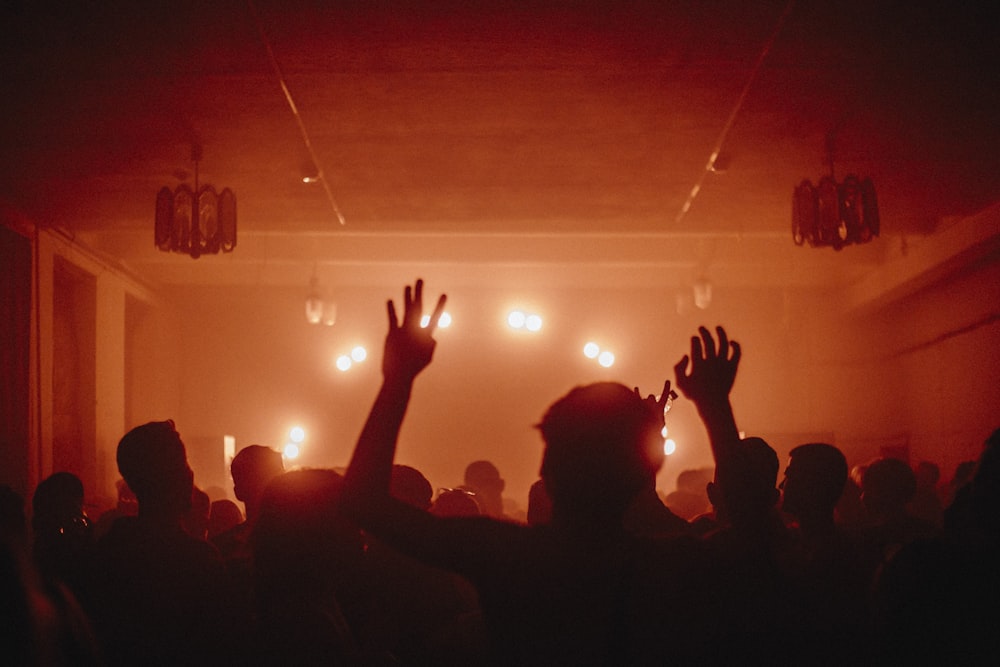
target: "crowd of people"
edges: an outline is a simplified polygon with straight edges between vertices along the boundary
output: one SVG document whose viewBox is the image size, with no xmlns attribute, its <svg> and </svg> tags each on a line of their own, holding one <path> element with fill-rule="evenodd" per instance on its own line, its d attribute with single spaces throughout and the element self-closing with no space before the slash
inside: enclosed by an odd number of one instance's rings
<svg viewBox="0 0 1000 667">
<path fill-rule="evenodd" d="M 525 520 L 504 515 L 502 476 L 490 461 L 471 462 L 461 485 L 436 492 L 419 470 L 394 463 L 397 439 L 417 376 L 433 361 L 435 328 L 447 298 L 440 296 L 424 327 L 423 283 L 404 290 L 401 314 L 390 300 L 380 388 L 347 468 L 285 470 L 280 452 L 257 444 L 240 450 L 230 465 L 236 503 L 210 500 L 196 487 L 181 438 L 172 421 L 146 423 L 127 432 L 117 447 L 120 503 L 115 511 L 91 524 L 83 508 L 84 486 L 72 472 L 57 472 L 39 483 L 29 504 L 9 488 L 1 489 L 3 609 L 0 660 L 11 665 L 726 665 L 992 664 L 1000 650 L 994 623 L 1000 603 L 1000 429 L 986 440 L 981 455 L 947 491 L 936 465 L 883 458 L 853 467 L 832 443 L 805 443 L 792 449 L 784 471 L 773 448 L 762 438 L 740 436 L 729 399 L 743 351 L 723 328 L 700 329 L 659 395 L 607 381 L 576 387 L 550 405 L 537 426 L 545 446 Z M 654 484 L 664 460 L 662 433 L 664 408 L 675 389 L 694 404 L 709 436 L 715 467 L 683 473 L 665 504 Z"/>
</svg>

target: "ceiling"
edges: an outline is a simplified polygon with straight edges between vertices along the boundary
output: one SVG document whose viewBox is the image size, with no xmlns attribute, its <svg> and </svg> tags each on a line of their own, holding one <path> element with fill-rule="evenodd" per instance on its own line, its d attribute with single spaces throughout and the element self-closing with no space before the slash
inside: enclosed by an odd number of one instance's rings
<svg viewBox="0 0 1000 667">
<path fill-rule="evenodd" d="M 933 238 L 954 221 L 1000 201 L 1000 64 L 997 9 L 944 3 L 826 2 L 275 2 L 181 2 L 4 3 L 2 14 L 3 175 L 0 192 L 6 210 L 66 235 L 149 284 L 304 285 L 314 272 L 335 283 L 409 281 L 418 271 L 452 283 L 535 282 L 620 285 L 681 282 L 709 273 L 716 282 L 795 284 L 857 280 L 885 263 L 903 239 Z M 883 236 L 871 244 L 843 249 L 795 247 L 790 234 L 791 194 L 797 183 L 830 173 L 829 155 L 837 178 L 852 173 L 873 178 L 879 199 Z M 160 187 L 194 182 L 193 145 L 201 147 L 198 181 L 232 189 L 238 200 L 238 243 L 233 253 L 196 259 L 158 251 L 153 244 L 154 201 Z"/>
</svg>

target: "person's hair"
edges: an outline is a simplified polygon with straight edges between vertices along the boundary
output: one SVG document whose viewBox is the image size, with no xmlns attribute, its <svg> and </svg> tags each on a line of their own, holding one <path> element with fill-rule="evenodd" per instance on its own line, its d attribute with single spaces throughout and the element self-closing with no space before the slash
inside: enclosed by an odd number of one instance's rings
<svg viewBox="0 0 1000 667">
<path fill-rule="evenodd" d="M 174 500 L 183 512 L 190 508 L 193 474 L 187 462 L 185 448 L 172 420 L 147 423 L 132 429 L 120 440 L 116 455 L 119 472 L 140 503 L 152 501 L 159 502 L 168 499 Z"/>
<path fill-rule="evenodd" d="M 416 468 L 400 464 L 394 464 L 392 469 L 390 485 L 390 493 L 394 497 L 420 509 L 428 509 L 431 505 L 433 494 L 432 486 L 425 476 Z"/>
<path fill-rule="evenodd" d="M 276 450 L 261 445 L 253 444 L 239 450 L 233 458 L 229 468 L 235 484 L 240 485 L 247 483 L 260 485 L 262 490 L 269 480 L 284 471 L 282 455 Z"/>
<path fill-rule="evenodd" d="M 662 437 L 662 411 L 655 409 L 632 390 L 618 383 L 600 382 L 575 388 L 562 398 L 552 404 L 538 425 L 546 445 L 540 472 L 554 505 L 567 501 L 582 509 L 599 510 L 598 505 L 605 504 L 614 511 L 623 510 L 635 495 L 654 479 L 665 458 Z"/>
<path fill-rule="evenodd" d="M 835 446 L 824 443 L 807 443 L 793 448 L 790 452 L 790 457 L 794 462 L 795 470 L 808 477 L 808 482 L 818 500 L 831 508 L 835 507 L 841 496 L 848 477 L 848 467 L 845 455 Z"/>
</svg>

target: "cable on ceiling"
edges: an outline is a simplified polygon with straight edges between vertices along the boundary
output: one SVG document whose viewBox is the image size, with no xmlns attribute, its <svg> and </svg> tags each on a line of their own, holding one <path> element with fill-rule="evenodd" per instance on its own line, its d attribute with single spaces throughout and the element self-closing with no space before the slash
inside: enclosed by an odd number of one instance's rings
<svg viewBox="0 0 1000 667">
<path fill-rule="evenodd" d="M 272 65 L 286 100 L 298 125 L 303 141 L 313 163 L 316 167 L 318 172 L 318 179 L 322 185 L 332 208 L 337 217 L 340 225 L 346 225 L 346 220 L 335 200 L 331 189 L 315 151 L 303 120 L 291 93 L 270 41 L 267 36 L 253 0 L 248 0 L 249 9 L 254 19 L 260 37 L 267 51 Z"/>
<path fill-rule="evenodd" d="M 693 187 L 675 219 L 675 224 L 679 224 L 690 209 L 702 186 L 708 174 L 714 170 L 715 165 L 726 139 L 765 60 L 783 27 L 795 4 L 794 0 L 790 0 L 778 19 L 774 29 L 759 55 L 747 81 L 718 138 L 707 162 L 696 183 Z"/>
</svg>

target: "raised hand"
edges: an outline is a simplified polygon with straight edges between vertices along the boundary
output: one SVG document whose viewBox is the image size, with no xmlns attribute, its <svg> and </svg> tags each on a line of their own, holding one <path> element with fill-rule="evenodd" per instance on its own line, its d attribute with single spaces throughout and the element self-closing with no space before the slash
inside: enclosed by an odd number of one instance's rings
<svg viewBox="0 0 1000 667">
<path fill-rule="evenodd" d="M 659 396 L 651 394 L 646 397 L 644 401 L 651 411 L 657 411 L 664 415 L 670 408 L 671 401 L 677 398 L 678 394 L 671 389 L 671 383 L 669 379 L 664 382 L 663 390 Z M 636 396 L 641 398 L 641 393 L 638 387 L 634 387 L 634 392 Z"/>
<path fill-rule="evenodd" d="M 720 325 L 716 329 L 718 345 L 707 328 L 699 327 L 700 336 L 692 336 L 691 341 L 691 354 L 685 356 L 675 365 L 676 385 L 686 397 L 696 403 L 708 401 L 728 401 L 728 396 L 734 382 L 741 355 L 740 345 L 735 341 L 730 341 L 724 329 Z"/>
<path fill-rule="evenodd" d="M 385 341 L 382 368 L 384 378 L 411 380 L 425 368 L 431 361 L 436 344 L 433 335 L 445 305 L 447 296 L 443 294 L 439 297 L 435 308 L 426 326 L 420 326 L 423 315 L 422 293 L 423 281 L 419 278 L 413 287 L 407 285 L 404 290 L 403 310 L 402 321 L 398 319 L 395 306 L 392 300 L 387 301 L 389 328 Z"/>
</svg>

